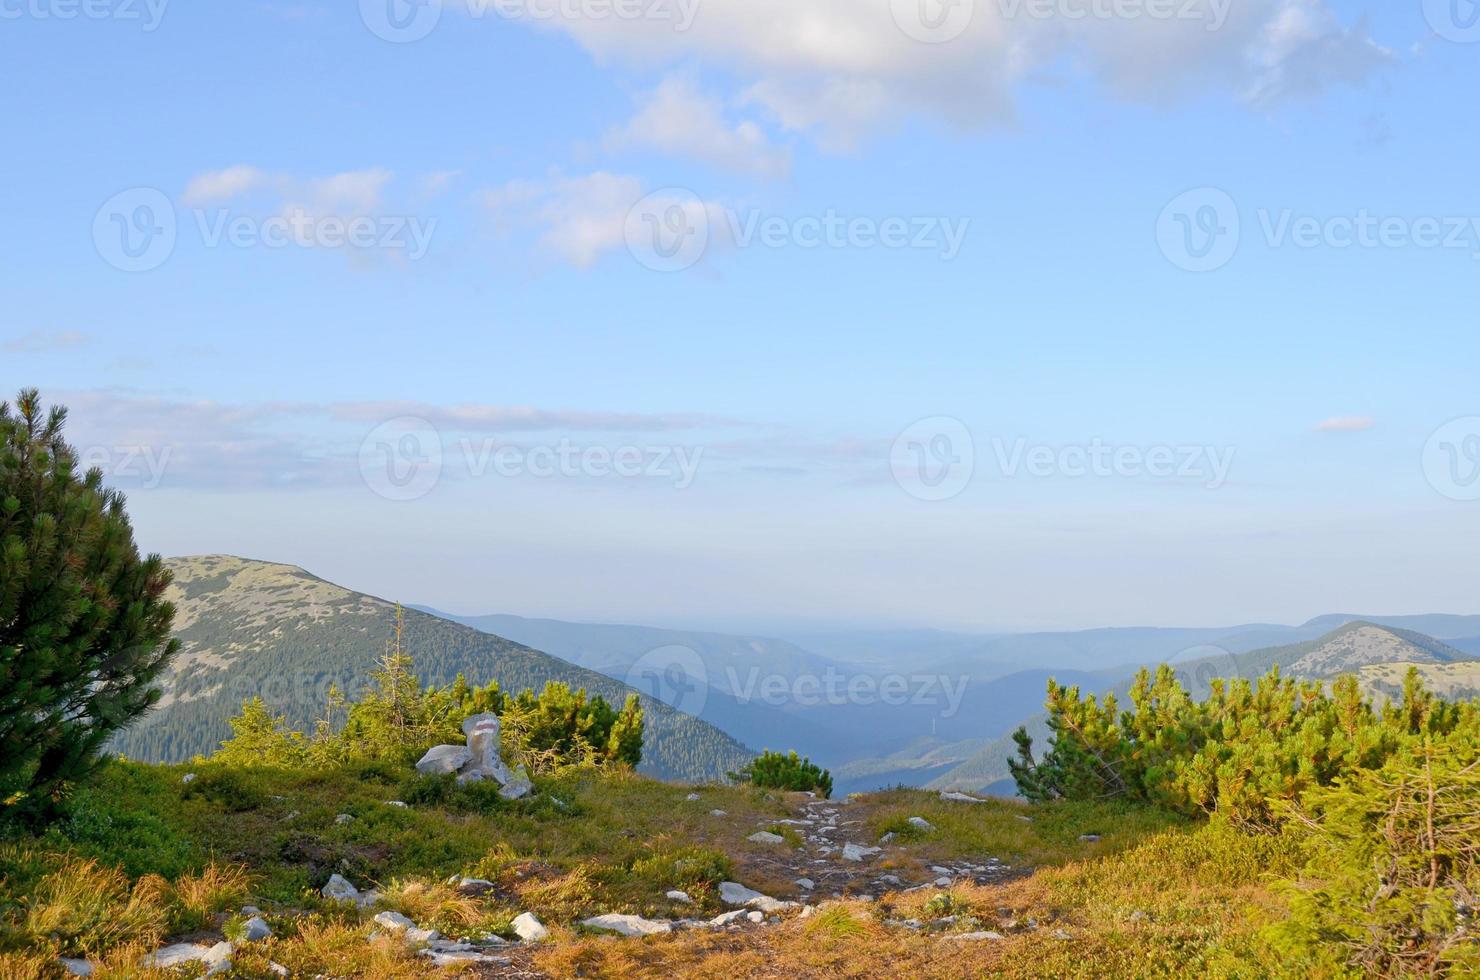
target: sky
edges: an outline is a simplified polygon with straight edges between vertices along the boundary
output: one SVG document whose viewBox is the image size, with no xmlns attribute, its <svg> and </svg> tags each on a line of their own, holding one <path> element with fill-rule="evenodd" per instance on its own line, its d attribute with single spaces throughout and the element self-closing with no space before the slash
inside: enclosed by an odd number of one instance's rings
<svg viewBox="0 0 1480 980">
<path fill-rule="evenodd" d="M 1480 6 L 1465 0 L 461 0 L 199 4 L 149 0 L 0 0 L 3 119 L 0 385 L 69 406 L 71 440 L 127 494 L 141 548 L 170 555 L 225 552 L 297 565 L 356 590 L 460 612 L 755 630 L 925 626 L 964 631 L 1299 621 L 1324 613 L 1478 612 L 1473 543 L 1480 528 L 1480 184 L 1473 175 L 1480 134 Z"/>
</svg>

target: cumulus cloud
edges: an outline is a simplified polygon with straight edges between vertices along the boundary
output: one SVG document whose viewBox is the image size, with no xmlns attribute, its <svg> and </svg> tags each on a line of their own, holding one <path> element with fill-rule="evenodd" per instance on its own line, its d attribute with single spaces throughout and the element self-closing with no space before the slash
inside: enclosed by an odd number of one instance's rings
<svg viewBox="0 0 1480 980">
<path fill-rule="evenodd" d="M 1375 419 L 1365 416 L 1346 416 L 1342 417 L 1333 417 L 1322 421 L 1316 425 L 1316 431 L 1324 433 L 1340 433 L 1366 431 L 1372 429 L 1375 425 Z"/>
<path fill-rule="evenodd" d="M 826 144 L 844 147 L 912 113 L 925 113 L 966 126 L 992 125 L 1012 119 L 1018 87 L 1047 73 L 1084 73 L 1116 97 L 1150 104 L 1218 92 L 1263 110 L 1288 99 L 1313 96 L 1333 86 L 1362 84 L 1394 58 L 1373 40 L 1364 23 L 1343 24 L 1325 0 L 1197 0 L 1167 5 L 1092 3 L 1087 0 L 967 0 L 950 5 L 924 0 L 705 0 L 684 30 L 676 17 L 581 17 L 578 5 L 552 5 L 539 24 L 568 34 L 599 59 L 654 69 L 696 61 L 740 80 L 735 95 L 765 109 L 785 128 L 807 131 Z M 961 17 L 942 33 L 928 17 L 932 12 Z M 1122 11 L 1120 16 L 1097 16 L 1096 10 Z"/>
<path fill-rule="evenodd" d="M 224 169 L 200 174 L 190 180 L 181 198 L 184 204 L 191 207 L 201 207 L 226 202 L 270 184 L 273 180 L 267 173 L 249 165 L 235 165 Z"/>
<path fill-rule="evenodd" d="M 611 132 L 607 139 L 607 148 L 618 151 L 634 148 L 650 148 L 669 155 L 690 157 L 711 165 L 764 178 L 780 178 L 790 173 L 790 152 L 774 146 L 762 128 L 752 120 L 733 122 L 727 119 L 724 106 L 719 99 L 702 93 L 693 79 L 682 74 L 669 77 L 643 99 L 635 116 L 624 126 Z"/>
</svg>

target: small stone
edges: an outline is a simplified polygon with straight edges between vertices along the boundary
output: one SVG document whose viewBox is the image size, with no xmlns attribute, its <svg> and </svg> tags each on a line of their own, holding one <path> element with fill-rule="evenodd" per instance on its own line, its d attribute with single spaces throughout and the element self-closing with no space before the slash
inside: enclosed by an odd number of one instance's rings
<svg viewBox="0 0 1480 980">
<path fill-rule="evenodd" d="M 1004 939 L 1003 935 L 995 931 L 978 931 L 945 935 L 945 939 L 956 941 L 996 941 Z"/>
<path fill-rule="evenodd" d="M 868 857 L 880 852 L 880 848 L 874 847 L 866 847 L 853 843 L 844 844 L 842 856 L 846 860 L 857 862 L 862 862 Z"/>
<path fill-rule="evenodd" d="M 261 910 L 257 907 L 253 905 L 245 905 L 240 909 L 240 913 L 244 916 L 256 916 L 261 914 Z"/>
<path fill-rule="evenodd" d="M 947 801 L 977 803 L 983 803 L 987 801 L 955 791 L 942 791 L 940 794 L 940 799 Z"/>
<path fill-rule="evenodd" d="M 272 930 L 265 920 L 258 916 L 253 916 L 245 921 L 243 925 L 243 939 L 248 942 L 256 942 L 264 940 L 274 935 Z"/>
<path fill-rule="evenodd" d="M 383 911 L 374 916 L 373 921 L 383 927 L 396 932 L 402 932 L 415 927 L 415 923 L 408 917 L 399 912 L 391 911 Z"/>
<path fill-rule="evenodd" d="M 922 831 L 929 832 L 935 829 L 933 825 L 927 820 L 921 817 L 915 816 L 908 818 L 907 823 L 913 827 Z"/>
<path fill-rule="evenodd" d="M 738 909 L 723 913 L 708 921 L 709 926 L 715 928 L 720 928 L 728 925 L 746 915 L 746 909 Z"/>
<path fill-rule="evenodd" d="M 515 932 L 523 941 L 531 943 L 543 941 L 549 936 L 548 930 L 532 913 L 523 912 L 512 921 L 511 925 Z"/>
<path fill-rule="evenodd" d="M 1065 941 L 1072 940 L 1073 937 L 1066 931 L 1062 929 L 1058 929 L 1052 934 L 1052 938 Z"/>
<path fill-rule="evenodd" d="M 1098 843 L 1101 839 L 1100 834 L 1084 834 L 1079 837 L 1078 840 L 1085 843 Z"/>
<path fill-rule="evenodd" d="M 693 904 L 693 899 L 685 892 L 681 890 L 671 890 L 666 893 L 665 897 L 670 900 L 684 904 Z"/>
<path fill-rule="evenodd" d="M 937 878 L 934 882 L 935 887 L 948 888 L 953 884 L 953 879 L 948 876 L 944 876 Z"/>
<path fill-rule="evenodd" d="M 335 825 L 345 825 L 352 822 L 356 819 L 350 814 L 341 813 L 335 817 Z"/>
<path fill-rule="evenodd" d="M 359 901 L 361 897 L 357 889 L 349 882 L 339 874 L 333 874 L 321 891 L 323 897 L 338 901 Z"/>
<path fill-rule="evenodd" d="M 581 920 L 581 925 L 591 929 L 614 932 L 627 937 L 646 936 L 672 932 L 672 923 L 665 921 L 649 920 L 637 915 L 617 914 L 605 914 Z"/>
<path fill-rule="evenodd" d="M 894 832 L 888 832 L 881 836 L 878 842 L 881 845 L 888 845 L 893 843 L 897 838 L 897 834 Z"/>
<path fill-rule="evenodd" d="M 285 977 L 289 976 L 289 971 L 287 967 L 275 962 L 270 961 L 268 965 L 269 971 L 275 975 Z"/>
<path fill-rule="evenodd" d="M 795 884 L 804 890 L 812 891 L 815 887 L 815 883 L 813 880 L 806 878 L 801 878 L 796 880 Z"/>
<path fill-rule="evenodd" d="M 686 800 L 692 802 L 700 800 L 700 794 L 695 792 L 691 792 L 686 796 Z"/>
<path fill-rule="evenodd" d="M 70 974 L 74 976 L 90 977 L 93 973 L 93 965 L 87 960 L 83 959 L 61 958 L 59 961 L 62 967 Z"/>
<path fill-rule="evenodd" d="M 408 943 L 415 945 L 434 943 L 442 938 L 440 932 L 430 929 L 413 928 L 405 929 L 404 936 Z"/>
<path fill-rule="evenodd" d="M 727 816 L 727 812 L 721 809 L 712 809 L 709 814 L 714 817 L 723 817 Z"/>
<path fill-rule="evenodd" d="M 465 877 L 458 877 L 455 882 L 455 886 L 460 893 L 472 896 L 477 896 L 485 894 L 496 889 L 496 884 L 488 880 Z"/>
<path fill-rule="evenodd" d="M 758 910 L 747 912 L 746 917 L 751 923 L 762 923 L 765 919 L 765 914 Z"/>
<path fill-rule="evenodd" d="M 390 801 L 386 801 L 385 805 L 397 808 L 408 808 L 409 806 L 406 802 L 398 800 L 392 800 Z"/>
<path fill-rule="evenodd" d="M 1143 910 L 1135 910 L 1129 917 L 1129 921 L 1133 923 L 1138 923 L 1146 921 L 1149 919 L 1149 915 Z"/>
<path fill-rule="evenodd" d="M 193 772 L 184 774 L 181 778 L 181 784 L 188 784 L 192 782 L 197 778 L 197 774 Z"/>
<path fill-rule="evenodd" d="M 761 831 L 751 835 L 747 839 L 751 842 L 770 845 L 781 844 L 785 842 L 785 838 L 779 835 L 765 831 Z"/>
</svg>

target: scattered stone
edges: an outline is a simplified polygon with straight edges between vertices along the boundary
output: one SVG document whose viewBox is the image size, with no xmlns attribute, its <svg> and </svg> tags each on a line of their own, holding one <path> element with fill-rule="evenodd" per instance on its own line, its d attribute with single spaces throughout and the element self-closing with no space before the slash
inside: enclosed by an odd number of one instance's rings
<svg viewBox="0 0 1480 980">
<path fill-rule="evenodd" d="M 796 880 L 795 884 L 804 890 L 812 891 L 815 887 L 815 883 L 813 880 L 806 878 L 801 878 Z"/>
<path fill-rule="evenodd" d="M 244 916 L 256 916 L 261 914 L 261 910 L 257 907 L 253 905 L 245 905 L 240 909 L 240 913 Z"/>
<path fill-rule="evenodd" d="M 1073 938 L 1068 932 L 1062 929 L 1056 929 L 1052 935 L 1053 939 L 1067 941 Z"/>
<path fill-rule="evenodd" d="M 1101 840 L 1101 836 L 1098 834 L 1084 834 L 1077 839 L 1081 842 L 1090 843 L 1096 843 Z"/>
<path fill-rule="evenodd" d="M 747 839 L 751 842 L 770 845 L 781 844 L 785 842 L 785 838 L 779 835 L 765 831 L 761 831 L 751 835 Z"/>
<path fill-rule="evenodd" d="M 531 913 L 525 912 L 514 918 L 511 925 L 516 934 L 524 941 L 531 943 L 543 941 L 549 936 L 548 929 Z"/>
<path fill-rule="evenodd" d="M 725 904 L 755 908 L 767 913 L 773 913 L 796 908 L 798 903 L 778 900 L 760 893 L 734 882 L 722 882 L 720 886 L 720 898 Z"/>
<path fill-rule="evenodd" d="M 582 920 L 581 925 L 593 929 L 614 932 L 627 937 L 646 936 L 672 932 L 672 923 L 665 921 L 649 920 L 637 915 L 621 914 L 605 914 Z"/>
<path fill-rule="evenodd" d="M 396 932 L 403 932 L 415 927 L 415 923 L 409 918 L 401 913 L 393 911 L 383 911 L 374 916 L 373 921 L 383 927 Z"/>
<path fill-rule="evenodd" d="M 723 913 L 708 921 L 709 926 L 715 928 L 720 928 L 728 925 L 746 915 L 746 910 L 742 908 Z"/>
<path fill-rule="evenodd" d="M 287 967 L 272 961 L 268 964 L 269 971 L 275 975 L 285 977 L 289 976 L 289 971 Z"/>
<path fill-rule="evenodd" d="M 181 779 L 181 784 L 188 784 L 192 782 L 197 778 L 197 773 L 191 772 L 183 775 Z"/>
<path fill-rule="evenodd" d="M 336 816 L 335 821 L 335 825 L 347 825 L 355 820 L 354 816 L 344 813 L 342 813 Z"/>
<path fill-rule="evenodd" d="M 1029 816 L 1019 814 L 1014 816 L 1019 821 L 1031 823 L 1035 820 Z"/>
<path fill-rule="evenodd" d="M 685 892 L 681 890 L 671 890 L 666 893 L 665 897 L 670 900 L 684 904 L 693 904 L 693 899 Z"/>
<path fill-rule="evenodd" d="M 746 917 L 750 922 L 758 924 L 765 921 L 765 914 L 758 910 L 754 910 L 746 913 Z"/>
<path fill-rule="evenodd" d="M 358 902 L 361 898 L 359 890 L 339 874 L 333 874 L 321 891 L 323 897 L 333 900 Z"/>
<path fill-rule="evenodd" d="M 866 847 L 853 843 L 844 844 L 842 855 L 845 860 L 860 862 L 873 855 L 879 853 L 881 849 L 877 847 Z"/>
<path fill-rule="evenodd" d="M 935 829 L 933 825 L 927 820 L 921 817 L 913 816 L 907 819 L 908 824 L 922 831 L 929 832 Z"/>
<path fill-rule="evenodd" d="M 259 916 L 254 915 L 243 923 L 243 939 L 248 942 L 258 942 L 271 937 L 274 933 L 267 922 Z"/>
<path fill-rule="evenodd" d="M 92 964 L 87 960 L 83 959 L 61 958 L 59 961 L 62 967 L 70 974 L 74 976 L 90 977 L 93 973 L 94 969 Z"/>
<path fill-rule="evenodd" d="M 942 791 L 939 798 L 945 801 L 981 803 L 987 802 L 985 800 L 962 793 L 954 791 Z"/>
<path fill-rule="evenodd" d="M 881 845 L 888 845 L 893 843 L 897 838 L 897 833 L 890 831 L 881 836 L 878 843 Z"/>
<path fill-rule="evenodd" d="M 1133 923 L 1138 923 L 1148 921 L 1150 917 L 1144 910 L 1135 910 L 1129 917 L 1129 921 Z"/>
<path fill-rule="evenodd" d="M 955 941 L 998 941 L 1004 939 L 1003 935 L 995 931 L 988 930 L 986 931 L 976 931 L 963 933 L 949 934 L 943 938 Z"/>
<path fill-rule="evenodd" d="M 714 817 L 724 817 L 728 815 L 727 812 L 721 809 L 712 809 L 709 814 Z"/>
<path fill-rule="evenodd" d="M 687 795 L 686 800 L 691 802 L 700 800 L 700 795 L 696 792 L 692 792 Z"/>
<path fill-rule="evenodd" d="M 948 876 L 943 876 L 935 879 L 934 884 L 936 887 L 947 888 L 951 887 L 953 883 L 953 879 Z"/>
<path fill-rule="evenodd" d="M 468 964 L 488 964 L 507 965 L 511 962 L 508 957 L 497 956 L 471 949 L 465 950 L 441 951 L 426 949 L 420 953 L 429 959 L 435 967 L 447 967 Z"/>
<path fill-rule="evenodd" d="M 223 941 L 212 946 L 202 944 L 180 943 L 166 947 L 144 958 L 143 966 L 147 968 L 166 968 L 193 963 L 200 963 L 208 967 L 206 977 L 231 970 L 231 956 L 234 948 L 231 943 Z"/>
<path fill-rule="evenodd" d="M 409 806 L 406 802 L 398 800 L 385 801 L 385 805 L 397 808 L 408 808 Z"/>
<path fill-rule="evenodd" d="M 441 933 L 435 930 L 412 927 L 405 930 L 404 937 L 408 943 L 415 945 L 430 944 L 435 943 L 442 938 Z"/>
<path fill-rule="evenodd" d="M 474 756 L 467 746 L 442 745 L 431 748 L 416 765 L 417 772 L 427 775 L 443 775 L 457 772 L 469 763 Z"/>
</svg>

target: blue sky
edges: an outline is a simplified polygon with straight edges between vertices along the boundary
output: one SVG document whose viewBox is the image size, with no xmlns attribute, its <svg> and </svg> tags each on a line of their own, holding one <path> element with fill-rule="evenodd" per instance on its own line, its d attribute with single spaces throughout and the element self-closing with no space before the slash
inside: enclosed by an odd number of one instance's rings
<svg viewBox="0 0 1480 980">
<path fill-rule="evenodd" d="M 202 5 L 95 0 L 87 9 L 67 0 L 0 1 L 7 140 L 0 191 L 7 220 L 0 381 L 71 404 L 73 437 L 128 491 L 142 546 L 172 554 L 224 551 L 298 564 L 357 589 L 461 611 L 772 629 L 849 624 L 985 629 L 1297 619 L 1327 612 L 1476 611 L 1471 542 L 1480 523 L 1480 421 L 1475 386 L 1480 187 L 1475 180 L 1480 39 L 1468 0 L 1383 4 L 1324 0 L 980 1 L 937 10 L 954 36 L 926 41 L 912 0 L 628 0 L 620 18 L 599 0 L 423 7 L 426 37 L 386 39 L 386 11 L 416 14 L 400 0 Z M 123 225 L 174 228 L 121 252 Z M 1096 446 L 1122 462 L 1077 475 Z M 804 248 L 829 221 L 855 232 Z M 578 462 L 537 475 L 564 447 Z M 366 237 L 348 246 L 334 236 L 353 223 Z M 635 474 L 601 461 L 624 450 Z"/>
</svg>

